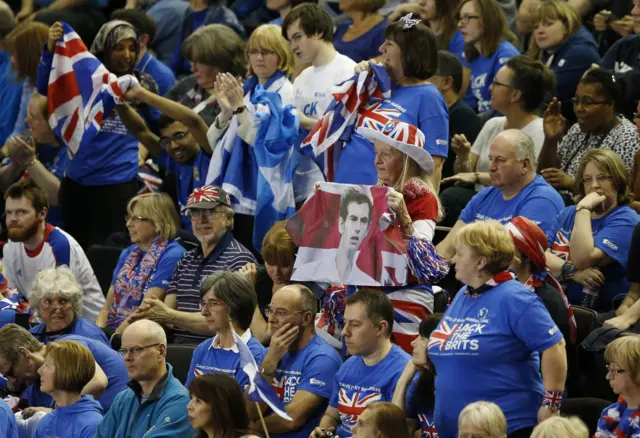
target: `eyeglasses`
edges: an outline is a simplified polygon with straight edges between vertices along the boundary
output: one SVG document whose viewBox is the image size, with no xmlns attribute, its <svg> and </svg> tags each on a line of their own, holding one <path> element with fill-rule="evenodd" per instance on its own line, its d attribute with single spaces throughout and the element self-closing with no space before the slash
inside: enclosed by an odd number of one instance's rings
<svg viewBox="0 0 640 438">
<path fill-rule="evenodd" d="M 260 55 L 264 58 L 270 55 L 274 55 L 277 54 L 273 51 L 269 50 L 251 50 L 247 53 L 251 56 L 255 56 Z"/>
<path fill-rule="evenodd" d="M 591 177 L 582 177 L 581 181 L 583 185 L 589 185 L 593 184 L 594 180 L 598 182 L 598 184 L 602 184 L 607 181 L 613 178 L 609 175 L 597 175 L 599 176 Z"/>
<path fill-rule="evenodd" d="M 167 149 L 170 145 L 172 141 L 177 142 L 183 140 L 189 133 L 189 131 L 181 132 L 180 131 L 175 133 L 170 136 L 164 136 L 159 138 L 159 143 L 162 148 Z"/>
<path fill-rule="evenodd" d="M 139 347 L 123 348 L 119 349 L 118 352 L 121 356 L 125 356 L 129 353 L 130 353 L 135 356 L 139 355 L 141 352 L 149 348 L 161 345 L 161 343 L 155 343 L 148 345 Z"/>
<path fill-rule="evenodd" d="M 456 19 L 458 23 L 467 24 L 468 24 L 471 19 L 479 19 L 480 17 L 481 16 L 473 15 L 463 15 L 461 16 L 457 16 Z"/>
<path fill-rule="evenodd" d="M 50 298 L 46 298 L 48 299 L 41 300 L 39 305 L 42 310 L 48 310 L 54 307 L 54 306 L 61 309 L 67 309 L 72 307 L 72 303 L 68 300 L 64 298 L 60 298 L 57 302 Z"/>
<path fill-rule="evenodd" d="M 571 100 L 574 106 L 576 106 L 580 105 L 586 107 L 588 107 L 601 104 L 606 104 L 610 103 L 609 101 L 605 100 L 596 101 L 589 98 L 574 97 Z"/>
<path fill-rule="evenodd" d="M 224 302 L 212 300 L 206 301 L 202 300 L 204 301 L 200 301 L 199 306 L 199 307 L 201 311 L 206 308 L 208 311 L 223 307 L 225 304 Z"/>
<path fill-rule="evenodd" d="M 150 219 L 142 216 L 136 215 L 125 215 L 125 222 L 129 222 L 130 221 L 136 223 L 149 221 Z"/>
<path fill-rule="evenodd" d="M 499 81 L 494 80 L 493 83 L 494 86 L 500 86 L 513 89 L 515 88 L 511 85 L 499 82 Z"/>
<path fill-rule="evenodd" d="M 607 364 L 606 367 L 609 373 L 610 373 L 615 376 L 616 375 L 623 374 L 627 371 L 625 370 L 617 369 L 616 367 L 609 364 Z"/>
<path fill-rule="evenodd" d="M 282 319 L 286 318 L 291 315 L 296 314 L 302 313 L 305 311 L 289 311 L 282 309 L 273 309 L 269 307 L 268 306 L 265 310 L 265 314 L 267 318 L 272 317 L 282 318 Z"/>
<path fill-rule="evenodd" d="M 224 211 L 211 208 L 207 209 L 189 208 L 186 214 L 190 219 L 194 220 L 198 220 L 203 215 L 205 219 L 209 219 L 212 215 L 225 213 Z"/>
</svg>

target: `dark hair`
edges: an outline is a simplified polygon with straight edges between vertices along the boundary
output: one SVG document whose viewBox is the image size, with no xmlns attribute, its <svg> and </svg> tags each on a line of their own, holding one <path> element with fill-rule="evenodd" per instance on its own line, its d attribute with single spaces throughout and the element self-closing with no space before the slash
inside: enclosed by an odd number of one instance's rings
<svg viewBox="0 0 640 438">
<path fill-rule="evenodd" d="M 524 110 L 530 113 L 540 109 L 545 99 L 550 97 L 550 93 L 554 91 L 556 86 L 554 73 L 548 67 L 538 60 L 535 60 L 525 55 L 517 55 L 507 61 L 505 65 L 513 72 L 514 79 L 512 84 L 515 89 L 521 92 L 521 104 Z"/>
<path fill-rule="evenodd" d="M 245 330 L 249 328 L 257 305 L 257 295 L 251 283 L 242 275 L 236 272 L 226 271 L 217 271 L 212 274 L 203 281 L 200 288 L 200 294 L 202 298 L 207 292 L 212 291 L 216 298 L 224 303 L 229 309 L 229 315 L 231 319 L 239 325 L 241 329 Z"/>
<path fill-rule="evenodd" d="M 431 29 L 421 22 L 408 29 L 404 29 L 404 21 L 400 20 L 390 24 L 385 31 L 385 39 L 393 41 L 398 45 L 402 53 L 402 64 L 405 76 L 422 80 L 426 80 L 435 74 L 438 68 L 438 48 L 436 39 Z M 413 13 L 411 18 L 419 18 Z"/>
<path fill-rule="evenodd" d="M 473 44 L 465 44 L 465 57 L 468 62 L 475 60 L 478 56 L 482 55 L 486 57 L 493 55 L 502 41 L 505 40 L 517 45 L 517 37 L 509 28 L 503 8 L 496 0 L 462 0 L 459 6 L 459 12 L 465 4 L 472 1 L 475 2 L 477 13 L 482 21 L 483 31 L 480 40 L 483 53 L 479 53 Z"/>
<path fill-rule="evenodd" d="M 39 213 L 45 208 L 49 209 L 50 205 L 49 198 L 46 192 L 42 188 L 38 187 L 32 179 L 23 179 L 10 186 L 5 192 L 5 201 L 9 198 L 14 199 L 27 198 L 31 203 L 36 212 Z"/>
<path fill-rule="evenodd" d="M 289 40 L 287 34 L 288 28 L 298 20 L 301 28 L 308 38 L 317 34 L 321 35 L 324 41 L 329 42 L 333 42 L 333 22 L 329 14 L 321 7 L 314 3 L 302 3 L 292 9 L 286 16 L 282 24 L 282 34 L 285 39 Z"/>
<path fill-rule="evenodd" d="M 182 46 L 182 53 L 185 58 L 191 62 L 198 62 L 219 70 L 230 74 L 236 77 L 243 77 L 246 73 L 246 62 L 244 52 L 244 43 L 235 31 L 226 25 L 218 24 L 210 24 L 199 28 L 186 38 Z"/>
<path fill-rule="evenodd" d="M 436 371 L 433 363 L 427 355 L 428 369 L 421 371 L 411 402 L 415 406 L 417 410 L 421 408 L 428 409 L 433 409 L 435 405 L 435 381 Z M 439 323 L 443 314 L 432 314 L 423 319 L 419 326 L 419 335 L 428 339 Z"/>
<path fill-rule="evenodd" d="M 235 379 L 223 373 L 216 372 L 197 377 L 189 383 L 189 390 L 190 396 L 198 398 L 211 406 L 211 416 L 210 420 L 216 437 L 223 438 L 238 438 L 251 432 L 249 428 L 249 419 L 242 391 Z M 200 431 L 197 438 L 207 438 L 205 431 Z"/>
<path fill-rule="evenodd" d="M 151 43 L 155 38 L 157 26 L 154 18 L 142 11 L 137 9 L 118 9 L 112 13 L 111 20 L 121 20 L 129 23 L 135 28 L 139 35 L 145 34 L 149 35 L 149 43 Z"/>
<path fill-rule="evenodd" d="M 386 321 L 388 324 L 387 334 L 389 338 L 392 332 L 394 317 L 394 310 L 390 299 L 381 291 L 372 289 L 363 289 L 349 296 L 345 300 L 345 306 L 360 303 L 364 304 L 367 316 L 376 326 L 378 324 L 382 321 Z"/>
<path fill-rule="evenodd" d="M 369 208 L 369 222 L 371 222 L 371 218 L 373 214 L 373 204 L 371 199 L 364 193 L 358 190 L 354 189 L 349 189 L 341 196 L 340 203 L 340 219 L 346 220 L 348 213 L 348 206 L 353 203 L 358 204 L 367 204 Z"/>
<path fill-rule="evenodd" d="M 161 114 L 155 123 L 157 129 L 160 130 L 167 128 L 170 125 L 177 121 L 176 120 L 166 114 Z"/>
<path fill-rule="evenodd" d="M 444 50 L 440 50 L 438 53 L 438 68 L 436 75 L 447 77 L 451 77 L 453 81 L 453 89 L 457 95 L 461 90 L 463 79 L 463 66 L 459 59 L 454 55 Z"/>
<path fill-rule="evenodd" d="M 458 6 L 459 0 L 435 0 L 436 10 L 437 17 L 441 20 L 441 28 L 442 32 L 437 40 L 438 49 L 443 50 L 448 50 L 452 37 L 458 30 L 458 23 L 457 18 Z"/>
<path fill-rule="evenodd" d="M 603 97 L 607 101 L 613 103 L 615 107 L 619 106 L 624 101 L 625 89 L 623 81 L 617 80 L 612 73 L 602 68 L 596 68 L 591 70 L 590 70 L 580 79 L 579 84 L 586 85 L 597 85 L 599 89 L 598 94 Z"/>
</svg>

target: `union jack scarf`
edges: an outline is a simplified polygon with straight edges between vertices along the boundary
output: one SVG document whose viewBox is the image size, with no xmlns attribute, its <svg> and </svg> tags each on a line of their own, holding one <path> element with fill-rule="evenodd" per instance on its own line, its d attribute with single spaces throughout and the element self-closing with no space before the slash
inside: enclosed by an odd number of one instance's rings
<svg viewBox="0 0 640 438">
<path fill-rule="evenodd" d="M 483 293 L 496 286 L 507 281 L 516 279 L 516 275 L 510 271 L 502 271 L 496 274 L 483 285 L 476 289 L 474 289 L 467 285 L 467 290 L 465 291 L 465 295 L 471 295 L 475 299 L 479 294 Z"/>
<path fill-rule="evenodd" d="M 329 106 L 322 117 L 316 124 L 311 132 L 302 142 L 300 147 L 304 151 L 309 147 L 316 157 L 329 149 L 326 171 L 330 181 L 333 181 L 333 155 L 332 151 L 338 141 L 347 141 L 352 135 L 359 113 L 370 104 L 391 97 L 391 82 L 385 67 L 379 64 L 369 62 L 370 69 L 355 75 L 349 79 L 336 86 L 333 91 L 334 100 Z"/>
<path fill-rule="evenodd" d="M 630 438 L 640 436 L 640 406 L 634 410 L 632 414 L 621 422 L 621 418 L 627 408 L 627 402 L 620 396 L 617 402 L 611 405 L 604 410 L 601 417 L 598 422 L 596 432 L 593 438 Z"/>
<path fill-rule="evenodd" d="M 157 236 L 152 242 L 148 251 L 144 253 L 137 244 L 134 247 L 127 256 L 123 266 L 117 274 L 114 286 L 114 301 L 108 313 L 107 322 L 108 327 L 116 329 L 133 311 L 139 307 L 158 264 L 160 258 L 168 246 L 169 241 L 163 241 Z"/>
</svg>

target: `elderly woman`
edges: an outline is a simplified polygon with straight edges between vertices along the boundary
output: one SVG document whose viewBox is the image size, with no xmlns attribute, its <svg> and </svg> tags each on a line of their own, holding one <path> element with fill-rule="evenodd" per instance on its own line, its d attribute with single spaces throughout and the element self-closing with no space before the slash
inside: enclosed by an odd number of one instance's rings
<svg viewBox="0 0 640 438">
<path fill-rule="evenodd" d="M 358 419 L 352 430 L 353 433 L 352 438 L 410 438 L 406 424 L 403 410 L 392 403 L 386 402 L 377 402 L 367 405 L 363 413 L 358 416 Z"/>
<path fill-rule="evenodd" d="M 140 305 L 145 297 L 154 297 L 163 300 L 175 266 L 185 252 L 184 248 L 174 239 L 178 228 L 179 218 L 173 202 L 169 196 L 163 193 L 151 193 L 137 196 L 130 201 L 127 207 L 126 223 L 133 244 L 122 252 L 115 269 L 111 286 L 108 292 L 105 304 L 96 321 L 97 326 L 113 329 L 120 335 L 128 325 L 130 316 Z"/>
<path fill-rule="evenodd" d="M 207 125 L 211 125 L 221 110 L 216 98 L 215 85 L 217 76 L 221 73 L 228 73 L 234 77 L 242 77 L 247 69 L 244 57 L 244 45 L 237 33 L 227 26 L 220 24 L 211 24 L 199 28 L 186 39 L 182 46 L 182 54 L 191 64 L 192 75 L 186 77 L 178 82 L 165 96 L 169 99 L 181 103 L 199 114 Z"/>
<path fill-rule="evenodd" d="M 237 349 L 234 333 L 248 346 L 257 363 L 260 364 L 266 353 L 266 349 L 251 334 L 250 326 L 257 303 L 256 294 L 250 282 L 242 274 L 226 271 L 220 271 L 212 274 L 201 284 L 201 313 L 205 318 L 209 329 L 217 335 L 201 343 L 194 351 L 189 372 L 187 378 L 187 387 L 191 380 L 200 375 L 215 372 L 222 372 L 229 375 L 235 379 L 243 390 L 249 385 L 249 378 L 241 368 L 239 353 Z"/>
<path fill-rule="evenodd" d="M 561 105 L 557 97 L 552 100 L 544 114 L 544 127 L 545 139 L 539 158 L 538 170 L 549 184 L 558 190 L 572 191 L 580 182 L 576 175 L 582 158 L 590 149 L 610 149 L 619 155 L 627 171 L 631 171 L 636 153 L 640 147 L 640 138 L 634 124 L 623 117 L 616 114 L 616 107 L 624 98 L 624 91 L 621 84 L 607 71 L 599 68 L 588 71 L 579 81 L 573 101 L 574 110 L 578 120 L 565 134 L 566 120 L 561 113 Z"/>
<path fill-rule="evenodd" d="M 554 438 L 558 437 L 569 438 L 589 438 L 589 431 L 584 422 L 577 417 L 564 417 L 554 416 L 540 423 L 533 431 L 531 438 Z"/>
<path fill-rule="evenodd" d="M 39 341 L 45 344 L 54 340 L 62 335 L 73 334 L 103 342 L 106 346 L 110 346 L 109 341 L 102 329 L 92 322 L 81 317 L 82 311 L 82 288 L 69 268 L 64 265 L 54 268 L 42 270 L 36 276 L 29 296 L 31 305 L 35 310 L 37 317 L 43 322 L 34 327 L 30 331 Z"/>
<path fill-rule="evenodd" d="M 458 431 L 458 417 L 465 406 L 476 401 L 484 400 L 496 403 L 506 415 L 509 437 L 528 437 L 536 423 L 558 412 L 565 386 L 567 368 L 564 338 L 536 295 L 527 290 L 507 269 L 513 261 L 515 250 L 513 240 L 503 225 L 496 221 L 485 221 L 465 225 L 456 237 L 454 262 L 456 269 L 456 279 L 465 284 L 455 297 L 429 341 L 428 353 L 436 368 L 436 401 L 434 419 L 441 437 L 454 437 Z"/>
<path fill-rule="evenodd" d="M 375 122 L 367 122 L 368 116 L 361 114 L 357 122 L 358 127 L 374 124 L 391 116 L 418 127 L 425 135 L 425 149 L 434 157 L 435 167 L 430 178 L 435 188 L 439 186 L 441 170 L 448 153 L 448 109 L 443 97 L 435 86 L 428 81 L 436 73 L 438 64 L 438 48 L 433 33 L 421 20 L 404 17 L 398 21 L 389 25 L 385 31 L 385 40 L 379 49 L 382 61 L 392 81 L 391 99 L 382 101 L 377 108 L 382 111 L 376 115 Z M 375 165 L 376 151 L 372 142 L 360 135 L 354 134 L 335 160 L 335 182 L 374 185 L 378 180 Z M 369 68 L 369 63 L 363 62 L 356 67 L 356 72 Z"/>
<path fill-rule="evenodd" d="M 640 407 L 640 375 L 638 365 L 640 361 L 640 338 L 636 336 L 625 336 L 615 340 L 608 345 L 605 351 L 605 360 L 607 364 L 607 378 L 612 389 L 619 397 L 617 402 L 604 409 L 598 424 L 595 438 L 607 438 L 611 436 L 622 438 L 631 438 L 640 434 L 640 426 L 637 421 L 638 411 Z"/>
<path fill-rule="evenodd" d="M 367 1 L 363 0 L 343 0 L 339 2 L 339 10 L 347 15 L 348 19 L 337 25 L 333 39 L 333 43 L 336 50 L 356 62 L 366 61 L 379 55 L 378 48 L 383 44 L 385 29 L 388 24 L 388 20 L 379 13 L 379 9 L 385 5 L 386 0 Z"/>
<path fill-rule="evenodd" d="M 578 83 L 584 72 L 591 68 L 592 64 L 600 64 L 600 59 L 596 42 L 593 36 L 585 27 L 581 26 L 580 17 L 571 5 L 563 0 L 543 0 L 538 7 L 534 16 L 535 27 L 528 54 L 534 59 L 539 59 L 549 67 L 555 75 L 557 86 L 557 97 L 562 104 L 563 115 L 573 123 L 576 119 L 570 100 L 574 96 Z"/>
<path fill-rule="evenodd" d="M 507 422 L 504 415 L 499 406 L 492 402 L 480 401 L 469 404 L 465 407 L 460 414 L 458 421 L 458 438 L 469 438 L 482 437 L 503 438 L 507 438 Z"/>
<path fill-rule="evenodd" d="M 83 345 L 73 341 L 58 341 L 49 344 L 44 355 L 44 362 L 37 371 L 40 376 L 40 390 L 52 396 L 56 404 L 56 408 L 39 422 L 33 438 L 45 438 L 54 436 L 60 438 L 89 438 L 94 435 L 97 427 L 103 418 L 101 405 L 89 395 L 83 395 L 83 390 L 95 376 L 95 362 L 91 351 Z"/>
<path fill-rule="evenodd" d="M 576 176 L 576 187 L 578 204 L 564 209 L 558 215 L 555 226 L 549 232 L 548 239 L 551 245 L 547 252 L 547 263 L 556 277 L 566 284 L 565 288 L 569 302 L 592 308 L 602 312 L 613 310 L 629 290 L 631 285 L 626 276 L 627 261 L 630 245 L 630 237 L 635 226 L 639 221 L 637 213 L 627 205 L 630 199 L 628 173 L 620 158 L 611 149 L 589 149 L 580 161 Z"/>
</svg>

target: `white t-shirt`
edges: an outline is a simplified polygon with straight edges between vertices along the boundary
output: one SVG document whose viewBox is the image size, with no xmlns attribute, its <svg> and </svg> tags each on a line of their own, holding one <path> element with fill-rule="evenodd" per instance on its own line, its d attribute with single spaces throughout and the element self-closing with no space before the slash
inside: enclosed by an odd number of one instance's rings
<svg viewBox="0 0 640 438">
<path fill-rule="evenodd" d="M 332 97 L 331 92 L 334 86 L 350 78 L 355 74 L 354 69 L 356 63 L 348 57 L 338 53 L 331 62 L 319 67 L 311 66 L 307 68 L 298 76 L 294 82 L 294 91 L 295 107 L 306 116 L 315 119 L 319 119 L 324 113 L 331 101 Z"/>
<path fill-rule="evenodd" d="M 495 137 L 503 132 L 506 121 L 506 117 L 496 117 L 487 121 L 478 135 L 470 151 L 479 156 L 475 170 L 478 172 L 488 172 L 489 162 L 489 147 L 491 142 Z M 520 130 L 533 139 L 536 157 L 539 156 L 544 141 L 543 118 L 537 118 Z M 476 191 L 481 190 L 484 186 L 477 184 Z"/>
<path fill-rule="evenodd" d="M 47 224 L 44 239 L 40 247 L 32 251 L 27 251 L 23 243 L 10 241 L 4 246 L 3 256 L 4 272 L 8 282 L 8 287 L 15 289 L 22 293 L 28 298 L 36 275 L 41 270 L 64 265 L 68 266 L 82 287 L 83 295 L 83 317 L 94 323 L 105 302 L 105 299 L 93 270 L 83 250 L 74 238 L 59 228 Z"/>
</svg>

